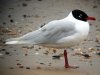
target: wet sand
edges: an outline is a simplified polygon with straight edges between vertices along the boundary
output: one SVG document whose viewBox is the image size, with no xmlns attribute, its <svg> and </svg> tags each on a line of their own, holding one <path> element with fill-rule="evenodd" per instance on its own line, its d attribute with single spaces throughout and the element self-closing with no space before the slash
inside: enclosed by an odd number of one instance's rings
<svg viewBox="0 0 100 75">
<path fill-rule="evenodd" d="M 100 9 L 100 1 L 98 0 L 0 0 L 0 75 L 45 75 L 69 75 L 100 75 Z M 76 69 L 65 69 L 64 66 L 63 49 L 56 50 L 54 49 L 50 49 L 43 47 L 39 46 L 27 45 L 6 45 L 4 44 L 6 39 L 14 37 L 18 37 L 27 33 L 33 31 L 37 29 L 43 25 L 53 20 L 60 19 L 61 19 L 67 16 L 72 9 L 80 9 L 86 12 L 88 15 L 96 17 L 96 21 L 88 21 L 91 23 L 89 36 L 87 38 L 83 43 L 79 43 L 81 44 L 79 45 L 66 50 L 68 50 L 68 55 L 69 63 L 72 65 L 77 65 L 80 67 Z M 57 58 L 53 58 L 53 56 L 60 56 Z"/>
</svg>

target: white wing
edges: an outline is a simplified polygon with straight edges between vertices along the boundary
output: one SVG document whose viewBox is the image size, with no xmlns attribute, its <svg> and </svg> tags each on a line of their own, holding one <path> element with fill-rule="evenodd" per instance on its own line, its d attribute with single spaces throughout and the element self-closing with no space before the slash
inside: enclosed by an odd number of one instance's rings
<svg viewBox="0 0 100 75">
<path fill-rule="evenodd" d="M 27 42 L 25 43 L 39 44 L 53 44 L 58 43 L 56 42 L 63 38 L 69 36 L 70 36 L 76 33 L 75 26 L 74 28 L 74 23 L 67 21 L 69 22 L 60 20 L 54 20 L 56 21 L 52 21 L 47 24 L 41 28 L 35 31 L 29 33 L 19 38 L 19 43 L 20 45 L 21 43 L 20 42 L 22 42 L 22 44 L 24 43 Z"/>
<path fill-rule="evenodd" d="M 53 43 L 56 43 L 59 39 L 69 36 L 74 35 L 72 34 L 76 33 L 74 26 L 74 23 L 70 22 L 65 21 L 67 22 L 62 22 L 60 19 L 59 21 L 57 20 L 55 21 L 53 21 L 44 26 L 38 30 L 35 31 L 27 34 L 23 36 L 23 39 L 27 39 L 25 40 L 32 42 L 33 41 L 37 44 Z"/>
</svg>

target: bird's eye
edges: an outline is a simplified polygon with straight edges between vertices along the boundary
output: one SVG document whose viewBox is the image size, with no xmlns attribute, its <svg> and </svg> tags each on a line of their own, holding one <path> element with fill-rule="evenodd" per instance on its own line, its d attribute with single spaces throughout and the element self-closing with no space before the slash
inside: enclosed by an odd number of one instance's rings
<svg viewBox="0 0 100 75">
<path fill-rule="evenodd" d="M 81 15 L 80 13 L 79 18 L 82 18 L 82 14 Z"/>
</svg>

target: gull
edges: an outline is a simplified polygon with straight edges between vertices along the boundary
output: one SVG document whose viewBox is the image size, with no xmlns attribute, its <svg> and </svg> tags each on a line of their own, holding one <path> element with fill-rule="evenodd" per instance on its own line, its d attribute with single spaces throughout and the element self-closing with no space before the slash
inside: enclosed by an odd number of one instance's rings
<svg viewBox="0 0 100 75">
<path fill-rule="evenodd" d="M 72 10 L 67 17 L 64 18 L 59 20 L 54 20 L 48 23 L 44 26 L 40 28 L 39 29 L 28 33 L 24 35 L 17 38 L 11 38 L 6 40 L 6 44 L 28 44 L 39 45 L 51 48 L 56 48 L 58 49 L 61 48 L 59 49 L 64 48 L 62 49 L 66 48 L 69 48 L 76 45 L 81 43 L 88 35 L 89 31 L 89 24 L 87 20 L 97 20 L 93 17 L 91 17 L 87 15 L 84 11 L 77 9 L 73 10 Z M 76 66 L 70 66 L 68 62 L 67 52 L 68 51 L 64 50 L 64 54 L 65 64 L 64 63 L 65 68 L 73 68 Z"/>
</svg>

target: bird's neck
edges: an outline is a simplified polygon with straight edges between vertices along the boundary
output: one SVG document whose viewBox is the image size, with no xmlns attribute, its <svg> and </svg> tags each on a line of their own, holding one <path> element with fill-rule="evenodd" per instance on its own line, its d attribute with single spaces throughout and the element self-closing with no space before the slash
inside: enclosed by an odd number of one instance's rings
<svg viewBox="0 0 100 75">
<path fill-rule="evenodd" d="M 70 21 L 73 22 L 79 21 L 73 17 L 72 12 L 70 12 L 70 14 L 66 17 L 63 19 L 68 20 Z"/>
</svg>

